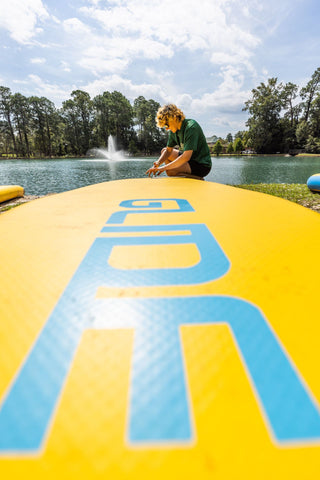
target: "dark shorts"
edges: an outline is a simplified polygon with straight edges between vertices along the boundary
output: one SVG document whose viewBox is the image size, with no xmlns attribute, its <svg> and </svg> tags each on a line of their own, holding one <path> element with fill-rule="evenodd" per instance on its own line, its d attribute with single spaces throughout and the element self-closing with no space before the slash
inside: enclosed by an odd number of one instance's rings
<svg viewBox="0 0 320 480">
<path fill-rule="evenodd" d="M 193 160 L 191 160 L 187 163 L 189 163 L 191 170 L 192 175 L 195 175 L 200 177 L 204 177 L 209 174 L 210 170 L 211 170 L 211 166 L 207 166 L 199 163 Z"/>
<path fill-rule="evenodd" d="M 189 163 L 191 170 L 191 174 L 196 176 L 203 177 L 204 177 L 209 174 L 210 170 L 211 170 L 211 166 L 207 166 L 199 163 L 193 160 L 191 160 L 187 163 Z M 181 150 L 179 150 L 179 156 L 182 155 L 183 151 Z"/>
</svg>

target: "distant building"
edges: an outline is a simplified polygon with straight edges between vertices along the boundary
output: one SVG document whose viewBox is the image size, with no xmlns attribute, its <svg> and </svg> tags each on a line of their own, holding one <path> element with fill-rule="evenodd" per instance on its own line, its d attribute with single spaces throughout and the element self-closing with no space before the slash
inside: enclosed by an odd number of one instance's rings
<svg viewBox="0 0 320 480">
<path fill-rule="evenodd" d="M 240 153 L 242 154 L 249 155 L 256 154 L 256 152 L 252 149 L 249 148 L 245 149 L 245 150 Z"/>
</svg>

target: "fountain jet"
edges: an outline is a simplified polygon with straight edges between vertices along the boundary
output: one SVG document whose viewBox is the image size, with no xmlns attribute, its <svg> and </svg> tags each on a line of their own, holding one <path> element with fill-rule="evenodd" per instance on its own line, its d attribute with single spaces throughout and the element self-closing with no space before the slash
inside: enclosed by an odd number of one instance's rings
<svg viewBox="0 0 320 480">
<path fill-rule="evenodd" d="M 108 140 L 108 144 L 107 148 L 96 148 L 92 149 L 88 152 L 91 156 L 95 156 L 96 158 L 105 159 L 111 161 L 121 161 L 125 159 L 123 150 L 117 150 L 116 145 L 115 137 L 111 135 L 109 135 Z"/>
</svg>

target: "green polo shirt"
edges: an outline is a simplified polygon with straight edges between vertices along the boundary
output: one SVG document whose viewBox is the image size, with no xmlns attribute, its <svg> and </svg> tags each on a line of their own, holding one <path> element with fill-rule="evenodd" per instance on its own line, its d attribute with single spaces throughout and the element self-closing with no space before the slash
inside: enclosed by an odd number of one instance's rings
<svg viewBox="0 0 320 480">
<path fill-rule="evenodd" d="M 174 147 L 178 145 L 181 150 L 185 151 L 192 150 L 193 152 L 191 159 L 201 164 L 211 167 L 212 163 L 209 149 L 207 142 L 201 127 L 195 120 L 189 119 L 184 119 L 181 126 L 180 130 L 175 133 L 169 132 L 169 135 L 167 145 L 169 147 Z"/>
</svg>

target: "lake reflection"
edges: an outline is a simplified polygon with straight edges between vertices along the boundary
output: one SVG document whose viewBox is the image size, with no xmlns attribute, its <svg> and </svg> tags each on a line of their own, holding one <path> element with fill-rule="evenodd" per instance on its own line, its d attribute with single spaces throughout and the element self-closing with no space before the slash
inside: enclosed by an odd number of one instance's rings
<svg viewBox="0 0 320 480">
<path fill-rule="evenodd" d="M 145 178 L 145 172 L 156 158 L 133 158 L 117 162 L 101 159 L 87 159 L 31 160 L 0 160 L 0 185 L 17 184 L 25 187 L 25 195 L 41 195 L 54 192 L 56 193 L 74 189 L 88 185 L 108 181 L 129 178 Z M 315 173 L 320 173 L 320 157 L 275 157 L 264 156 L 260 157 L 212 157 L 213 167 L 206 180 L 226 184 L 271 183 L 305 183 L 310 176 Z"/>
</svg>

